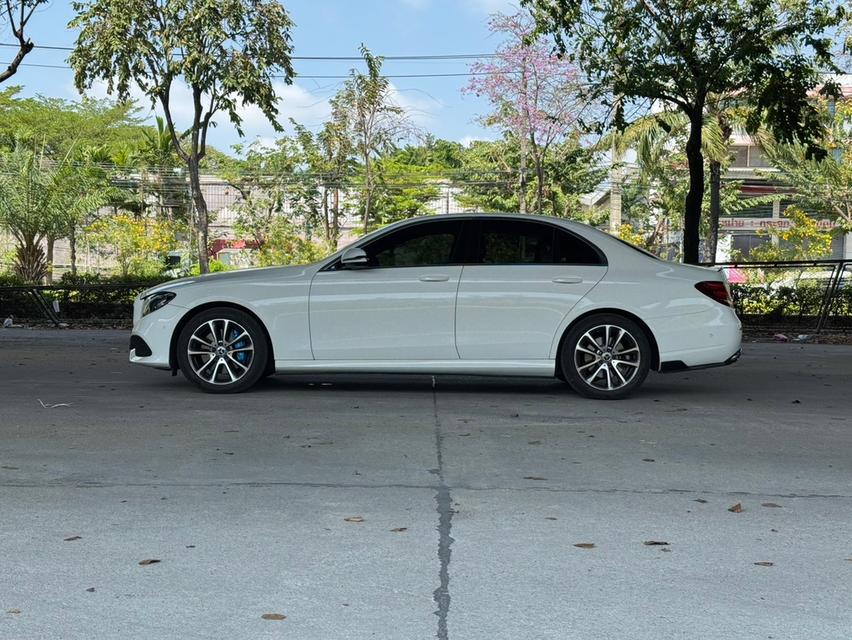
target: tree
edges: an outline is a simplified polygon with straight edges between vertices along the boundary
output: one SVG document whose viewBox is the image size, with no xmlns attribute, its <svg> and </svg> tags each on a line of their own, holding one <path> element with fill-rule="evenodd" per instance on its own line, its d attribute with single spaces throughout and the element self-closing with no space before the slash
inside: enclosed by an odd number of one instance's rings
<svg viewBox="0 0 852 640">
<path fill-rule="evenodd" d="M 125 100 L 134 84 L 163 112 L 175 151 L 187 166 L 194 209 L 200 268 L 202 273 L 208 272 L 208 212 L 200 181 L 200 165 L 207 152 L 207 135 L 217 113 L 224 113 L 242 135 L 240 107 L 256 106 L 277 130 L 281 128 L 276 119 L 278 98 L 272 81 L 276 74 L 283 74 L 284 83 L 292 83 L 291 46 L 290 33 L 292 22 L 283 6 L 274 0 L 145 0 L 134 2 L 123 0 L 81 0 L 73 3 L 78 15 L 68 26 L 79 31 L 76 46 L 69 59 L 75 73 L 75 84 L 81 92 L 98 80 L 106 80 L 107 90 Z M 173 116 L 173 94 L 182 80 L 191 92 L 192 118 L 186 131 L 178 128 Z"/>
<path fill-rule="evenodd" d="M 178 246 L 175 238 L 176 227 L 173 223 L 152 218 L 139 218 L 122 212 L 112 216 L 108 216 L 94 222 L 86 228 L 87 237 L 104 253 L 112 256 L 118 264 L 122 276 L 126 278 L 132 273 L 136 275 L 155 275 L 161 272 L 164 264 L 163 259 L 166 253 Z"/>
<path fill-rule="evenodd" d="M 768 160 L 778 171 L 766 175 L 792 188 L 791 199 L 802 207 L 836 221 L 840 232 L 852 232 L 852 104 L 847 101 L 832 102 L 821 101 L 820 110 L 828 124 L 828 134 L 824 142 L 830 153 L 822 158 L 808 157 L 807 148 L 800 143 L 786 144 L 780 142 L 768 131 L 761 132 L 758 138 Z"/>
<path fill-rule="evenodd" d="M 543 213 L 545 193 L 545 158 L 552 146 L 576 129 L 579 117 L 585 106 L 577 68 L 565 59 L 552 56 L 546 40 L 534 33 L 535 23 L 525 14 L 520 12 L 514 15 L 494 14 L 489 21 L 489 31 L 507 38 L 490 60 L 471 64 L 471 79 L 465 90 L 473 94 L 486 96 L 494 106 L 494 111 L 480 120 L 486 125 L 498 127 L 513 134 L 520 146 L 520 159 L 518 171 L 518 196 L 519 210 L 524 214 L 527 210 L 527 156 L 531 157 L 536 175 L 536 213 Z"/>
<path fill-rule="evenodd" d="M 704 189 L 704 160 L 702 150 L 702 129 L 710 95 L 733 96 L 754 106 L 747 127 L 753 133 L 764 122 L 783 141 L 799 140 L 812 156 L 823 153 L 818 144 L 823 129 L 815 107 L 808 100 L 808 91 L 819 85 L 824 71 L 835 69 L 828 32 L 842 21 L 845 11 L 832 0 L 708 0 L 704 2 L 637 0 L 522 0 L 522 4 L 532 9 L 539 31 L 551 34 L 560 53 L 567 54 L 579 63 L 592 87 L 592 93 L 610 106 L 618 106 L 610 122 L 619 129 L 623 126 L 625 106 L 648 100 L 670 104 L 684 113 L 689 121 L 689 133 L 685 147 L 689 170 L 689 186 L 684 205 L 683 260 L 693 263 L 699 261 L 699 229 Z M 835 83 L 823 85 L 823 93 L 837 93 Z"/>
<path fill-rule="evenodd" d="M 4 28 L 8 29 L 17 42 L 18 49 L 12 61 L 8 63 L 7 68 L 0 72 L 0 84 L 14 75 L 26 56 L 31 52 L 35 45 L 26 34 L 27 26 L 35 11 L 40 5 L 45 4 L 48 0 L 4 0 L 1 11 L 0 21 L 4 23 Z"/>
<path fill-rule="evenodd" d="M 394 149 L 399 140 L 413 131 L 413 127 L 406 116 L 405 111 L 393 101 L 392 88 L 388 79 L 381 75 L 382 58 L 374 56 L 363 44 L 360 50 L 368 69 L 366 74 L 353 69 L 340 92 L 331 101 L 333 122 L 346 124 L 355 152 L 362 164 L 363 179 L 362 200 L 362 229 L 366 234 L 373 221 L 373 203 L 377 182 L 375 162 L 377 156 Z"/>
<path fill-rule="evenodd" d="M 42 155 L 21 147 L 2 158 L 2 174 L 0 178 L 0 225 L 9 230 L 17 244 L 14 270 L 19 277 L 28 282 L 40 282 L 51 273 L 53 241 L 71 234 L 84 216 L 102 206 L 108 199 L 105 189 L 97 188 L 85 170 L 67 160 L 58 166 Z M 47 254 L 42 246 L 44 242 L 47 246 Z"/>
</svg>

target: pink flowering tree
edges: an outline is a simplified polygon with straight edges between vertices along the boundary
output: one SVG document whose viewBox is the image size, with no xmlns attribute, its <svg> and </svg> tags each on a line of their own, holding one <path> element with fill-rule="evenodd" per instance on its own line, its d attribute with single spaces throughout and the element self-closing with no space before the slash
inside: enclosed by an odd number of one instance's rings
<svg viewBox="0 0 852 640">
<path fill-rule="evenodd" d="M 545 158 L 553 145 L 577 132 L 580 116 L 586 104 L 577 68 L 566 60 L 552 55 L 550 46 L 544 38 L 534 37 L 534 23 L 527 13 L 518 13 L 513 15 L 493 14 L 489 22 L 490 32 L 505 35 L 505 41 L 495 52 L 494 57 L 471 64 L 471 80 L 463 90 L 468 93 L 486 97 L 493 104 L 493 111 L 479 120 L 487 126 L 498 127 L 513 137 L 519 146 L 518 197 L 520 212 L 527 213 L 528 165 L 531 160 L 536 180 L 535 211 L 541 214 L 545 196 Z"/>
</svg>

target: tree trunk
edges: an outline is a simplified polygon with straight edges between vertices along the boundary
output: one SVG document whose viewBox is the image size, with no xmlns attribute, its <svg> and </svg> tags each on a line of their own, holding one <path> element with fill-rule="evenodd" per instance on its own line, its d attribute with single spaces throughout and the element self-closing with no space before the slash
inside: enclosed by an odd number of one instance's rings
<svg viewBox="0 0 852 640">
<path fill-rule="evenodd" d="M 519 213 L 523 214 L 527 213 L 526 199 L 527 183 L 527 152 L 525 139 L 522 139 L 520 150 L 519 175 L 518 187 L 519 191 L 518 197 L 519 203 Z"/>
<path fill-rule="evenodd" d="M 372 202 L 372 171 L 369 154 L 365 154 L 365 184 L 364 205 L 363 228 L 363 232 L 366 234 L 369 228 L 370 211 Z"/>
<path fill-rule="evenodd" d="M 702 119 L 703 107 L 697 107 L 693 113 L 689 114 L 690 122 L 690 130 L 686 148 L 690 182 L 685 201 L 683 228 L 683 262 L 689 264 L 698 264 L 699 260 L 700 222 L 704 190 L 704 164 L 702 150 Z"/>
<path fill-rule="evenodd" d="M 208 238 L 209 230 L 207 205 L 201 189 L 199 165 L 197 161 L 191 160 L 188 163 L 188 171 L 190 179 L 190 186 L 195 212 L 195 221 L 199 260 L 200 273 L 204 274 L 209 273 Z"/>
<path fill-rule="evenodd" d="M 712 161 L 709 163 L 710 175 L 710 210 L 709 231 L 707 241 L 707 254 L 704 258 L 710 262 L 715 262 L 718 239 L 719 220 L 721 209 L 721 164 L 717 161 Z"/>
<path fill-rule="evenodd" d="M 71 276 L 77 276 L 77 257 L 76 234 L 76 228 L 72 225 L 69 235 L 70 263 Z"/>
<path fill-rule="evenodd" d="M 544 177 L 543 162 L 538 152 L 534 153 L 534 161 L 537 180 L 536 205 L 536 213 L 541 215 L 543 211 L 544 187 Z"/>
<path fill-rule="evenodd" d="M 46 237 L 46 264 L 47 268 L 45 276 L 45 281 L 47 285 L 53 284 L 53 270 L 54 252 L 55 238 L 51 237 Z"/>
<path fill-rule="evenodd" d="M 339 232 L 340 209 L 340 194 L 339 187 L 335 187 L 334 190 L 332 214 L 333 215 L 331 227 L 332 231 L 331 238 L 331 247 L 332 251 L 336 251 L 338 246 L 340 231 Z"/>
</svg>

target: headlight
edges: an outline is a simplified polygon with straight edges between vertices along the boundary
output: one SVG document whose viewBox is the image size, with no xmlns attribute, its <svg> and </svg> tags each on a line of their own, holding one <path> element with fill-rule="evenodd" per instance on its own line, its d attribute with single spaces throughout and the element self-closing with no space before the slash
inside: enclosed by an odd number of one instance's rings
<svg viewBox="0 0 852 640">
<path fill-rule="evenodd" d="M 176 294 L 169 291 L 151 294 L 143 299 L 142 314 L 143 317 L 163 307 L 175 298 Z"/>
</svg>

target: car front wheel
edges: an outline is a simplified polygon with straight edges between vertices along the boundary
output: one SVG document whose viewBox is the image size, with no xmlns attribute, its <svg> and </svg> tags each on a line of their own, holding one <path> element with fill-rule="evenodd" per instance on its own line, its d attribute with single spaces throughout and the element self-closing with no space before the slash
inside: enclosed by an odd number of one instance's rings
<svg viewBox="0 0 852 640">
<path fill-rule="evenodd" d="M 205 391 L 213 393 L 233 393 L 243 391 L 253 386 L 267 372 L 268 348 L 265 334 L 256 320 L 248 314 L 237 309 L 223 307 L 205 310 L 189 320 L 180 333 L 177 345 L 178 364 L 185 377 Z"/>
<path fill-rule="evenodd" d="M 599 399 L 619 399 L 628 395 L 642 384 L 650 368 L 651 360 L 651 347 L 645 331 L 635 322 L 625 317 L 613 314 L 597 314 L 583 319 L 570 329 L 563 342 L 559 356 L 562 371 L 568 384 L 578 393 L 587 397 Z"/>
</svg>

